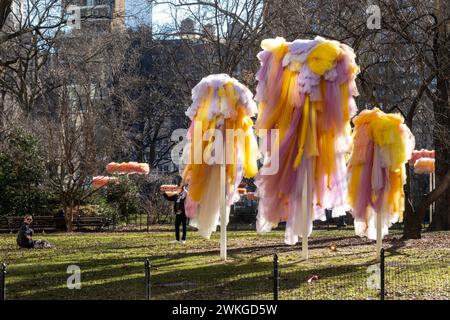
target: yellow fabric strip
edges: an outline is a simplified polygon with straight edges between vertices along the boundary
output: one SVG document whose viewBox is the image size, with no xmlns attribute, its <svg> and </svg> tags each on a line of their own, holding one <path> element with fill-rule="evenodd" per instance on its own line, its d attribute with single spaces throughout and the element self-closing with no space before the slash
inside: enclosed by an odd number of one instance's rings
<svg viewBox="0 0 450 320">
<path fill-rule="evenodd" d="M 309 96 L 306 96 L 305 99 L 302 117 L 302 121 L 301 128 L 300 137 L 298 141 L 298 152 L 296 157 L 294 161 L 294 170 L 295 168 L 296 170 L 300 163 L 304 151 L 304 147 L 306 136 L 306 131 L 309 118 Z"/>
</svg>

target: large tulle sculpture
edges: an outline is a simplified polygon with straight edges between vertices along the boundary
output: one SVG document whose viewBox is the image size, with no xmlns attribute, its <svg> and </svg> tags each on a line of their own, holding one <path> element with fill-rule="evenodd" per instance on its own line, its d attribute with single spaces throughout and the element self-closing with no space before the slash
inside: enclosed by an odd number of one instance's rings
<svg viewBox="0 0 450 320">
<path fill-rule="evenodd" d="M 355 126 L 352 151 L 348 166 L 349 174 L 349 186 L 348 191 L 349 201 L 353 209 L 352 213 L 355 219 L 355 231 L 357 235 L 377 240 L 377 253 L 381 248 L 381 238 L 388 233 L 388 229 L 390 225 L 402 219 L 405 201 L 403 187 L 406 181 L 405 164 L 410 159 L 415 143 L 413 135 L 405 124 L 402 116 L 398 114 L 387 114 L 376 108 L 372 110 L 364 110 L 352 120 Z"/>
<path fill-rule="evenodd" d="M 257 92 L 255 100 L 259 102 L 258 117 L 256 124 L 257 133 L 261 135 L 262 129 L 279 129 L 277 139 L 270 139 L 265 166 L 270 166 L 276 156 L 279 160 L 279 171 L 273 175 L 258 174 L 255 181 L 258 188 L 259 206 L 257 221 L 257 231 L 262 232 L 269 231 L 280 222 L 286 221 L 285 243 L 293 245 L 298 241 L 298 237 L 302 237 L 305 244 L 312 230 L 312 220 L 324 218 L 324 209 L 333 208 L 333 214 L 344 214 L 346 209 L 346 168 L 345 155 L 349 150 L 351 138 L 350 118 L 356 113 L 356 106 L 353 97 L 358 95 L 355 79 L 359 69 L 355 62 L 355 55 L 352 49 L 344 44 L 318 37 L 313 40 L 296 40 L 288 43 L 282 38 L 268 39 L 262 42 L 263 51 L 257 54 L 262 66 L 256 76 L 258 81 Z M 307 246 L 303 246 L 303 251 L 307 250 Z"/>
<path fill-rule="evenodd" d="M 200 235 L 208 239 L 219 223 L 221 205 L 221 197 L 226 195 L 226 212 L 221 220 L 221 234 L 224 234 L 224 228 L 228 222 L 229 207 L 240 198 L 238 187 L 243 177 L 252 177 L 258 172 L 257 163 L 258 149 L 252 118 L 257 111 L 252 93 L 235 79 L 225 74 L 217 74 L 203 78 L 192 90 L 192 104 L 185 114 L 192 120 L 187 137 L 189 142 L 184 149 L 184 162 L 188 162 L 183 173 L 183 182 L 188 184 L 188 194 L 186 202 L 186 213 L 190 220 L 190 224 L 198 229 Z M 223 151 L 225 145 L 226 165 L 222 165 L 225 156 Z M 221 185 L 221 167 L 223 171 L 223 182 Z M 225 139 L 225 129 L 227 129 L 227 138 Z M 220 189 L 225 187 L 223 194 Z M 221 142 L 226 139 L 226 145 Z M 233 134 L 237 135 L 233 139 Z"/>
</svg>

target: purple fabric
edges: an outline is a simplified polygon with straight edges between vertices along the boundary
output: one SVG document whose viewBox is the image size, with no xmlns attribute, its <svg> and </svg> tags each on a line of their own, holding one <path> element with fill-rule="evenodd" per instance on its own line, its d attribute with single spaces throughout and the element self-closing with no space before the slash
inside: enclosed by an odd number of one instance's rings
<svg viewBox="0 0 450 320">
<path fill-rule="evenodd" d="M 366 215 L 365 213 L 367 208 L 371 201 L 371 191 L 372 187 L 371 180 L 373 160 L 373 150 L 374 146 L 373 141 L 370 140 L 367 145 L 366 156 L 366 161 L 364 165 L 361 177 L 360 182 L 364 182 L 359 185 L 359 195 L 357 203 L 354 209 L 354 217 L 356 218 L 363 219 Z"/>
</svg>

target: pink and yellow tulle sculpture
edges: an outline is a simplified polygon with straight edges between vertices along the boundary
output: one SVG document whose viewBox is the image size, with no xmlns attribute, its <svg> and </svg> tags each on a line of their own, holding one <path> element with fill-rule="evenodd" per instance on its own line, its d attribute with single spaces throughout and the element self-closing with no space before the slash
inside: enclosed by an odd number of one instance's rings
<svg viewBox="0 0 450 320">
<path fill-rule="evenodd" d="M 429 174 L 434 172 L 435 170 L 435 158 L 422 157 L 418 159 L 417 159 L 414 164 L 414 172 L 417 174 Z"/>
<path fill-rule="evenodd" d="M 410 158 L 415 144 L 414 138 L 408 127 L 404 123 L 403 117 L 398 114 L 387 114 L 375 107 L 371 110 L 365 110 L 353 119 L 354 127 L 354 141 L 348 166 L 349 174 L 349 184 L 348 193 L 349 201 L 353 209 L 352 213 L 355 219 L 355 231 L 357 235 L 380 241 L 384 235 L 388 234 L 388 229 L 391 224 L 402 220 L 405 201 L 403 186 L 406 181 L 405 165 Z"/>
<path fill-rule="evenodd" d="M 106 171 L 111 174 L 148 174 L 149 172 L 149 165 L 146 163 L 130 162 L 126 162 L 122 163 L 110 162 L 106 167 Z"/>
<path fill-rule="evenodd" d="M 353 50 L 345 44 L 317 37 L 313 40 L 296 40 L 288 43 L 282 38 L 267 39 L 262 42 L 263 51 L 257 54 L 262 66 L 256 76 L 258 83 L 255 100 L 259 103 L 258 116 L 256 127 L 258 135 L 262 135 L 262 131 L 276 129 L 278 133 L 276 139 L 269 139 L 267 156 L 265 167 L 271 165 L 276 156 L 279 160 L 279 171 L 272 175 L 258 174 L 255 181 L 258 188 L 259 206 L 257 221 L 257 229 L 260 233 L 269 231 L 280 222 L 287 221 L 285 243 L 294 245 L 300 236 L 307 239 L 312 230 L 312 220 L 325 218 L 324 209 L 333 208 L 333 215 L 343 215 L 348 207 L 346 203 L 346 154 L 349 150 L 351 139 L 350 119 L 356 112 L 354 97 L 358 95 L 355 79 L 359 71 Z"/>
<path fill-rule="evenodd" d="M 118 183 L 118 181 L 117 177 L 99 176 L 94 176 L 92 182 L 92 187 L 96 188 L 100 188 L 108 185 L 114 183 Z"/>
<path fill-rule="evenodd" d="M 226 216 L 224 220 L 225 226 L 228 222 L 229 207 L 240 198 L 238 187 L 243 177 L 252 178 L 257 172 L 257 159 L 259 154 L 256 137 L 254 134 L 252 118 L 257 111 L 252 93 L 235 79 L 225 74 L 215 74 L 202 79 L 192 90 L 192 104 L 185 113 L 192 121 L 187 136 L 189 142 L 185 147 L 183 153 L 184 160 L 187 164 L 183 173 L 183 183 L 188 184 L 188 193 L 186 203 L 186 213 L 190 219 L 190 225 L 197 228 L 201 236 L 209 238 L 212 232 L 216 230 L 220 218 L 221 188 L 224 188 L 223 199 L 226 193 Z M 224 179 L 224 187 L 221 184 L 220 172 L 223 159 L 223 140 L 226 140 L 226 167 L 222 167 L 226 172 Z M 233 134 L 237 134 L 240 138 L 233 138 Z M 225 139 L 225 129 L 228 133 Z"/>
</svg>

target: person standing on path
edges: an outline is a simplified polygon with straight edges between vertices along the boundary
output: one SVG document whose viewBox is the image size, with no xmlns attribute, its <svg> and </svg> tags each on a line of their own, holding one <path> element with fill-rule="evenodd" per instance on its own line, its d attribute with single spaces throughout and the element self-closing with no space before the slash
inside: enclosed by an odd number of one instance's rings
<svg viewBox="0 0 450 320">
<path fill-rule="evenodd" d="M 184 244 L 186 240 L 187 228 L 187 219 L 185 211 L 185 200 L 187 193 L 186 186 L 179 187 L 178 193 L 169 196 L 166 192 L 161 190 L 161 194 L 163 195 L 166 200 L 175 202 L 174 203 L 175 221 L 175 232 L 176 240 L 170 241 L 173 243 L 180 243 Z M 182 236 L 180 241 L 180 224 L 182 227 Z"/>
</svg>

